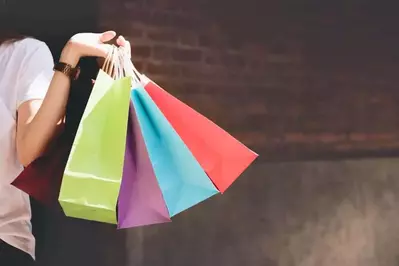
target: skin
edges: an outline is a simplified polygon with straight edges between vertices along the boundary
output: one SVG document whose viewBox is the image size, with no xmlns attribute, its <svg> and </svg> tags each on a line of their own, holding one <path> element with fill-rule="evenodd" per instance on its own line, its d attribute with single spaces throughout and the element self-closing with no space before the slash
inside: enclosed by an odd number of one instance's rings
<svg viewBox="0 0 399 266">
<path fill-rule="evenodd" d="M 42 100 L 32 100 L 24 103 L 18 108 L 16 144 L 18 157 L 21 164 L 26 166 L 39 157 L 45 152 L 53 139 L 57 136 L 60 131 L 60 127 L 64 119 L 66 108 L 71 82 L 69 78 L 62 73 L 56 71 L 51 81 L 46 97 Z M 75 67 L 78 63 L 81 57 L 89 56 L 105 58 L 111 46 L 105 43 L 116 37 L 115 31 L 108 31 L 100 34 L 92 33 L 80 33 L 73 36 L 65 46 L 61 54 L 60 62 L 67 63 Z M 120 46 L 124 46 L 130 52 L 130 44 L 123 36 L 118 36 L 116 43 Z"/>
</svg>

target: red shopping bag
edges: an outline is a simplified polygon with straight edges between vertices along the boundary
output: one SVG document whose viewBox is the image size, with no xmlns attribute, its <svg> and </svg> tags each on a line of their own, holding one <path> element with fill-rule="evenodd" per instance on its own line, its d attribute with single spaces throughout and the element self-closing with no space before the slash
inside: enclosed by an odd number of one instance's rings
<svg viewBox="0 0 399 266">
<path fill-rule="evenodd" d="M 190 150 L 220 192 L 224 192 L 258 156 L 258 155 L 218 126 L 213 122 L 173 96 L 142 74 L 142 81 L 148 93 Z"/>
<path fill-rule="evenodd" d="M 39 202 L 49 207 L 54 208 L 54 207 L 59 208 L 58 199 L 62 178 L 65 167 L 70 151 L 72 145 L 65 141 L 60 139 L 57 143 L 57 149 L 53 150 L 44 156 L 39 158 L 26 167 L 18 177 L 14 181 L 12 185 L 18 188 L 26 193 Z"/>
</svg>

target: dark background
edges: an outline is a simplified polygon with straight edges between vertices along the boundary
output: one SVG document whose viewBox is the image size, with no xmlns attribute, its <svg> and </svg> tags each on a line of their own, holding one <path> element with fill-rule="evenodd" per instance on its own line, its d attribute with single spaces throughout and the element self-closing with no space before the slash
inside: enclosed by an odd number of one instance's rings
<svg viewBox="0 0 399 266">
<path fill-rule="evenodd" d="M 398 4 L 392 1 L 287 1 L 168 0 L 34 1 L 20 0 L 27 8 L 18 10 L 30 30 L 49 43 L 56 59 L 62 45 L 73 32 L 114 29 L 123 34 L 132 42 L 133 59 L 137 67 L 174 94 L 216 122 L 261 155 L 258 161 L 222 196 L 218 196 L 176 217 L 171 224 L 119 231 L 110 226 L 66 218 L 36 207 L 36 229 L 39 235 L 39 249 L 41 265 L 156 266 L 236 265 L 273 266 L 394 266 L 399 264 L 398 158 L 399 136 L 398 106 L 399 93 L 397 89 L 399 60 Z"/>
</svg>

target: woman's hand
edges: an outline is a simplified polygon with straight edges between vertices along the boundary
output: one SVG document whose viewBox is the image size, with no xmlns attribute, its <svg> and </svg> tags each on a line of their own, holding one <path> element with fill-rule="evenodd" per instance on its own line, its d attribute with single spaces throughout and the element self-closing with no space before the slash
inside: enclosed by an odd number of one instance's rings
<svg viewBox="0 0 399 266">
<path fill-rule="evenodd" d="M 107 31 L 99 34 L 97 33 L 79 33 L 73 36 L 66 45 L 63 50 L 61 56 L 60 61 L 67 63 L 75 67 L 79 61 L 80 57 L 90 56 L 104 58 L 106 57 L 112 45 L 105 43 L 112 40 L 117 34 L 113 31 Z M 117 40 L 117 44 L 126 48 L 130 54 L 130 44 L 123 36 L 119 36 Z"/>
<path fill-rule="evenodd" d="M 26 166 L 43 154 L 58 133 L 57 126 L 62 118 L 64 118 L 70 86 L 70 79 L 62 73 L 56 71 L 53 76 L 44 100 L 32 99 L 21 104 L 18 109 L 17 130 L 17 149 L 19 161 Z M 102 58 L 106 57 L 111 46 L 112 45 L 105 43 L 112 40 L 117 34 L 113 31 L 108 31 L 100 34 L 92 33 L 80 33 L 73 36 L 63 49 L 60 59 L 61 62 L 70 64 L 75 67 L 81 57 L 88 56 L 92 56 Z M 49 50 L 47 60 L 43 60 L 42 55 L 36 53 L 34 57 L 24 67 L 33 73 L 37 73 L 38 80 L 43 81 L 42 72 L 51 70 L 53 66 L 53 59 Z M 120 36 L 116 40 L 117 45 L 125 47 L 128 53 L 130 52 L 130 43 Z M 25 90 L 33 90 L 31 82 L 26 84 L 27 87 L 18 89 Z M 41 85 L 46 86 L 46 82 L 34 82 L 37 86 Z M 38 59 L 41 64 L 37 64 Z"/>
</svg>

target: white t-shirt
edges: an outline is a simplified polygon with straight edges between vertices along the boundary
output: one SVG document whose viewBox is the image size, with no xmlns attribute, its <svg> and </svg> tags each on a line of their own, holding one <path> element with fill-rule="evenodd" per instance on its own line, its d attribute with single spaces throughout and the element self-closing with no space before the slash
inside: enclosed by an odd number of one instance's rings
<svg viewBox="0 0 399 266">
<path fill-rule="evenodd" d="M 0 239 L 5 242 L 28 253 L 35 259 L 35 240 L 31 232 L 31 212 L 29 199 L 28 195 L 12 186 L 11 183 L 21 172 L 23 168 L 17 158 L 16 149 L 16 120 L 18 107 L 25 102 L 34 99 L 43 99 L 46 94 L 53 75 L 53 70 L 54 62 L 50 51 L 46 44 L 35 39 L 29 38 L 24 39 L 13 43 L 8 43 L 0 45 Z"/>
</svg>

